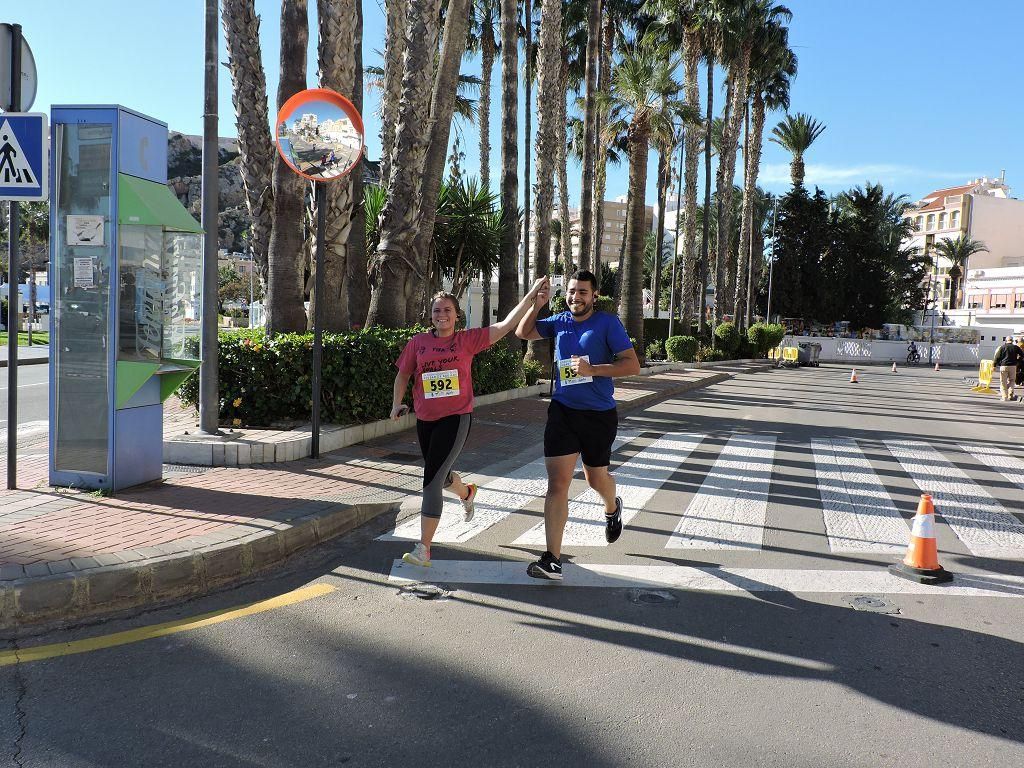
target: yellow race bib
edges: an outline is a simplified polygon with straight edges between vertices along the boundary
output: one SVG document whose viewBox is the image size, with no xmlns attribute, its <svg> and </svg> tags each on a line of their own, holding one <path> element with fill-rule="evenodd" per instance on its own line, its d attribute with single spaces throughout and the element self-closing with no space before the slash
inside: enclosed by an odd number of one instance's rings
<svg viewBox="0 0 1024 768">
<path fill-rule="evenodd" d="M 557 360 L 557 365 L 560 383 L 562 387 L 592 382 L 594 377 L 586 376 L 580 376 L 573 368 L 573 363 L 572 358 Z M 582 356 L 581 359 L 589 361 L 589 356 Z"/>
<path fill-rule="evenodd" d="M 432 399 L 458 396 L 460 392 L 459 373 L 455 368 L 451 370 L 423 373 L 421 377 L 424 395 L 425 399 Z"/>
</svg>

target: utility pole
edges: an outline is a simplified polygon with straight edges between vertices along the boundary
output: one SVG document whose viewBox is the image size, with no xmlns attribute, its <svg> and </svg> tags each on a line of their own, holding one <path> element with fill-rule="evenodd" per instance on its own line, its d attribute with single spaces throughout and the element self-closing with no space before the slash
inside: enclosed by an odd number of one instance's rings
<svg viewBox="0 0 1024 768">
<path fill-rule="evenodd" d="M 217 306 L 218 284 L 218 129 L 217 100 L 218 0 L 205 0 L 205 68 L 204 91 L 204 125 L 202 163 L 202 207 L 201 220 L 204 231 L 201 351 L 199 411 L 201 432 L 213 435 L 219 434 L 218 359 L 218 317 Z"/>
<path fill-rule="evenodd" d="M 773 208 L 773 220 L 772 227 L 769 275 L 768 295 L 766 315 L 766 322 L 771 323 L 771 306 L 774 262 L 775 260 L 776 230 L 778 199 L 776 196 Z"/>
</svg>

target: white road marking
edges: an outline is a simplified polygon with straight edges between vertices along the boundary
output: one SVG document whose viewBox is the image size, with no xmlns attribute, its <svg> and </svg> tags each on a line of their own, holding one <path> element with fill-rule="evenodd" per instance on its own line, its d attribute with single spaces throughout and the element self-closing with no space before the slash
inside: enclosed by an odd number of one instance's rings
<svg viewBox="0 0 1024 768">
<path fill-rule="evenodd" d="M 932 495 L 936 512 L 972 554 L 983 557 L 1006 558 L 1024 558 L 1024 526 L 981 486 L 969 478 L 964 471 L 947 460 L 934 448 L 925 443 L 913 441 L 891 441 L 884 444 L 921 490 Z"/>
<path fill-rule="evenodd" d="M 776 437 L 768 435 L 733 435 L 725 446 L 666 544 L 668 549 L 760 549 L 762 545 L 774 456 Z"/>
<path fill-rule="evenodd" d="M 547 482 L 544 458 L 540 457 L 516 469 L 504 477 L 496 478 L 480 486 L 475 504 L 475 515 L 471 522 L 463 522 L 463 509 L 460 502 L 446 494 L 441 521 L 433 541 L 443 543 L 466 542 L 539 498 L 543 498 L 546 492 Z M 420 540 L 420 517 L 416 515 L 400 524 L 392 531 L 379 537 L 378 540 Z"/>
<path fill-rule="evenodd" d="M 492 584 L 551 587 L 626 588 L 662 587 L 705 592 L 764 592 L 947 595 L 978 597 L 1024 597 L 1024 577 L 1000 574 L 955 574 L 953 583 L 936 586 L 925 585 L 895 577 L 884 568 L 850 571 L 815 569 L 697 568 L 686 566 L 662 565 L 658 566 L 564 563 L 564 581 L 559 584 L 532 578 L 526 575 L 526 562 L 520 561 L 467 560 L 433 561 L 431 568 L 420 568 L 394 559 L 389 576 L 389 582 L 401 584 L 422 582 L 444 584 Z"/>
<path fill-rule="evenodd" d="M 994 469 L 1019 488 L 1024 490 L 1024 461 L 997 447 L 978 445 L 969 445 L 960 447 L 973 456 L 981 463 Z"/>
<path fill-rule="evenodd" d="M 642 511 L 644 506 L 704 439 L 705 435 L 689 434 L 680 435 L 670 434 L 659 438 L 613 471 L 618 493 L 623 503 L 622 519 L 625 526 Z M 588 488 L 569 503 L 569 516 L 563 537 L 563 546 L 608 547 L 605 537 L 605 505 L 596 492 Z M 515 540 L 512 545 L 534 546 L 545 544 L 544 522 L 540 522 Z"/>
<path fill-rule="evenodd" d="M 853 440 L 837 439 L 812 439 L 811 446 L 816 466 L 816 481 L 823 507 L 823 518 L 831 552 L 889 553 L 900 552 L 906 548 L 909 540 L 908 526 L 895 507 L 888 493 L 859 447 Z"/>
</svg>

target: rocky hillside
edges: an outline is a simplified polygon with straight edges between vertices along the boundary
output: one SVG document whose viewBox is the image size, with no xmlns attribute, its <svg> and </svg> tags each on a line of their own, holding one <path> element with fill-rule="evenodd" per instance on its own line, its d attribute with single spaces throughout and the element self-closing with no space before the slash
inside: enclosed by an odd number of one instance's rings
<svg viewBox="0 0 1024 768">
<path fill-rule="evenodd" d="M 245 248 L 244 233 L 248 230 L 250 223 L 239 166 L 239 156 L 235 140 L 221 138 L 219 152 L 219 200 L 218 233 L 219 247 L 234 252 L 243 252 Z M 201 166 L 202 160 L 201 137 L 187 136 L 171 131 L 168 142 L 168 186 L 196 219 L 200 218 L 201 200 Z"/>
</svg>

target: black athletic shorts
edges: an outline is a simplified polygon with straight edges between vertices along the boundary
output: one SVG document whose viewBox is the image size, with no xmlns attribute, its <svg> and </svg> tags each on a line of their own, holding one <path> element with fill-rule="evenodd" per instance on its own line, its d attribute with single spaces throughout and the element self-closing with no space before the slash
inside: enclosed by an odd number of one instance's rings
<svg viewBox="0 0 1024 768">
<path fill-rule="evenodd" d="M 584 466 L 593 467 L 604 467 L 610 464 L 611 453 L 617 430 L 617 412 L 616 408 L 601 411 L 569 408 L 553 400 L 549 406 L 544 438 L 544 457 L 552 457 L 581 454 Z"/>
</svg>

